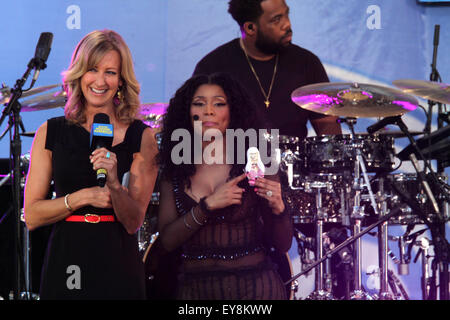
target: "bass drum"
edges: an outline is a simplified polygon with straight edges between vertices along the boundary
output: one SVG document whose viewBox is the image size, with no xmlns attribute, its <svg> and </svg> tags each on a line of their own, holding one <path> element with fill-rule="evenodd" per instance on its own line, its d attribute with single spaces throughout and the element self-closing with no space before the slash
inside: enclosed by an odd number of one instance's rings
<svg viewBox="0 0 450 320">
<path fill-rule="evenodd" d="M 271 250 L 269 255 L 271 259 L 278 267 L 278 272 L 280 275 L 283 282 L 284 283 L 291 279 L 293 275 L 293 269 L 292 265 L 291 260 L 288 253 L 281 253 L 275 250 Z M 290 283 L 286 285 L 286 295 L 289 300 L 293 300 L 296 287 Z"/>
<path fill-rule="evenodd" d="M 138 243 L 144 265 L 145 271 L 146 292 L 147 300 L 171 300 L 176 298 L 176 290 L 178 267 L 181 263 L 180 252 L 176 250 L 172 252 L 167 252 L 162 246 L 159 239 L 158 224 L 158 214 L 160 193 L 159 192 L 159 186 L 160 174 L 158 174 L 151 200 L 147 209 L 143 224 L 138 232 Z"/>
<path fill-rule="evenodd" d="M 157 233 L 152 235 L 149 241 L 149 245 L 144 255 L 143 260 L 145 268 L 146 290 L 147 296 L 147 300 L 172 300 L 176 299 L 178 266 L 181 264 L 181 256 L 179 250 L 169 253 L 163 249 Z"/>
</svg>

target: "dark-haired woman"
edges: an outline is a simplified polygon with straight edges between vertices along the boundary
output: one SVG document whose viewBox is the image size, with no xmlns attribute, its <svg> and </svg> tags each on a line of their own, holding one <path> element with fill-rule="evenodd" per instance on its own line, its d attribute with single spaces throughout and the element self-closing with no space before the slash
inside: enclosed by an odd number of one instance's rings
<svg viewBox="0 0 450 320">
<path fill-rule="evenodd" d="M 250 187 L 244 170 L 245 164 L 238 161 L 237 146 L 233 150 L 233 156 L 226 157 L 232 152 L 228 149 L 226 129 L 258 130 L 262 125 L 258 119 L 256 110 L 239 84 L 226 74 L 198 75 L 185 82 L 172 99 L 164 119 L 160 154 L 163 171 L 160 189 L 159 225 L 161 245 L 169 252 L 181 247 L 181 262 L 177 295 L 178 299 L 231 299 L 235 300 L 274 299 L 286 299 L 286 291 L 275 264 L 269 257 L 269 250 L 273 249 L 285 253 L 290 248 L 293 232 L 292 224 L 283 202 L 279 180 L 276 175 L 261 177 L 256 180 L 254 187 Z M 192 142 L 180 153 L 180 140 L 173 139 L 174 135 Z M 202 137 L 201 148 L 196 148 L 194 140 Z"/>
</svg>

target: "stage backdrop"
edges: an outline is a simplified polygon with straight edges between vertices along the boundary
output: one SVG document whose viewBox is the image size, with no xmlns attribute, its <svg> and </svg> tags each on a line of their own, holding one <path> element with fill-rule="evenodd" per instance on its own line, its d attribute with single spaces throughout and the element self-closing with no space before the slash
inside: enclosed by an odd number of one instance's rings
<svg viewBox="0 0 450 320">
<path fill-rule="evenodd" d="M 142 103 L 159 102 L 168 102 L 178 87 L 191 75 L 198 60 L 217 46 L 238 36 L 239 30 L 237 25 L 228 14 L 226 0 L 77 0 L 19 0 L 2 2 L 0 66 L 0 82 L 11 88 L 23 74 L 29 61 L 34 55 L 35 48 L 41 32 L 52 32 L 54 36 L 51 52 L 47 62 L 48 67 L 41 72 L 35 87 L 61 83 L 61 72 L 67 68 L 74 47 L 83 36 L 94 29 L 112 29 L 120 33 L 128 44 L 133 54 L 137 76 L 141 84 L 141 99 Z M 437 67 L 444 82 L 450 83 L 450 7 L 444 4 L 433 6 L 420 4 L 415 0 L 363 0 L 359 1 L 337 0 L 286 0 L 290 8 L 293 33 L 293 42 L 314 52 L 323 61 L 331 81 L 338 82 L 358 82 L 392 86 L 392 81 L 399 79 L 429 80 L 432 59 L 434 26 L 440 24 L 440 37 L 437 60 Z M 50 117 L 63 115 L 62 107 L 32 112 L 23 112 L 22 117 L 26 132 L 34 131 Z M 425 117 L 423 109 L 419 108 L 402 117 L 410 129 L 415 131 L 423 129 Z M 9 134 L 0 141 L 0 158 L 9 158 Z M 364 132 L 377 118 L 357 120 L 356 132 Z M 22 154 L 31 150 L 32 138 L 22 137 Z M 396 147 L 398 152 L 408 144 L 406 138 L 396 140 Z M 411 290 L 414 298 L 420 298 L 420 288 L 415 283 Z M 399 170 L 410 171 L 410 166 L 406 163 Z M 7 128 L 7 119 L 0 128 L 1 132 Z M 435 130 L 437 125 L 435 116 L 431 127 Z M 427 102 L 420 99 L 421 104 L 428 110 Z"/>
</svg>

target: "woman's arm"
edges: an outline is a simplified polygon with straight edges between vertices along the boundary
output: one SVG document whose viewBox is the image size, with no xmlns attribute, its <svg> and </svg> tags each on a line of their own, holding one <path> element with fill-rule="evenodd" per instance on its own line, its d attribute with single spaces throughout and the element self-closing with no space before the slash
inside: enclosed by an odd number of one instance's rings
<svg viewBox="0 0 450 320">
<path fill-rule="evenodd" d="M 190 238 L 201 226 L 195 222 L 191 214 L 189 213 L 181 217 L 179 215 L 177 211 L 172 183 L 164 179 L 160 182 L 160 197 L 158 215 L 158 228 L 162 245 L 169 252 L 174 250 L 177 248 Z M 198 206 L 193 208 L 194 214 L 196 215 L 196 219 L 200 219 L 204 220 L 204 215 Z"/>
<path fill-rule="evenodd" d="M 211 195 L 205 197 L 204 202 L 205 208 L 198 204 L 192 210 L 179 218 L 175 204 L 175 200 L 173 192 L 173 187 L 171 183 L 165 180 L 161 181 L 160 190 L 160 202 L 158 218 L 158 229 L 160 230 L 162 243 L 166 250 L 171 251 L 175 249 L 191 237 L 196 231 L 200 229 L 207 219 L 208 215 L 204 210 L 212 211 L 232 205 L 242 203 L 242 194 L 244 190 L 236 185 L 247 177 L 245 173 L 217 187 Z"/>
<path fill-rule="evenodd" d="M 112 204 L 117 217 L 129 234 L 133 234 L 137 232 L 144 220 L 145 215 L 154 187 L 158 172 L 158 167 L 156 159 L 158 152 L 157 144 L 153 133 L 150 128 L 146 128 L 143 132 L 140 151 L 133 155 L 133 160 L 130 170 L 130 176 L 128 188 L 122 186 L 117 177 L 116 170 L 114 169 L 114 174 L 110 174 L 112 167 L 104 166 L 108 171 L 108 176 L 106 185 L 110 191 Z M 113 166 L 116 167 L 116 162 Z"/>
<path fill-rule="evenodd" d="M 292 220 L 283 200 L 281 187 L 278 176 L 267 176 L 264 178 L 258 178 L 255 187 L 258 189 L 257 194 L 266 199 L 268 201 L 262 204 L 262 214 L 264 222 L 264 233 L 268 236 L 271 241 L 271 244 L 278 250 L 282 252 L 287 252 L 291 247 L 293 235 L 293 227 Z M 266 194 L 269 189 L 272 193 L 271 197 Z"/>
<path fill-rule="evenodd" d="M 25 221 L 28 229 L 33 230 L 41 226 L 51 224 L 64 219 L 72 213 L 67 209 L 64 197 L 50 200 L 46 199 L 50 186 L 52 178 L 52 152 L 45 148 L 45 144 L 47 132 L 47 121 L 37 131 L 33 143 L 31 152 L 29 169 L 25 187 L 24 203 Z M 111 207 L 109 192 L 110 191 L 97 187 L 80 190 L 70 194 L 67 198 L 68 205 L 74 210 L 89 204 L 99 207 Z"/>
</svg>

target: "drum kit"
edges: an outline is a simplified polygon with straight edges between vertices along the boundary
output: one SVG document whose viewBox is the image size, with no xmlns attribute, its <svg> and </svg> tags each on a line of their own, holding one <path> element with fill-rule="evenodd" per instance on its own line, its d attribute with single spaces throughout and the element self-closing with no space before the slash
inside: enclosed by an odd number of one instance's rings
<svg viewBox="0 0 450 320">
<path fill-rule="evenodd" d="M 388 248 L 387 225 L 407 226 L 407 232 L 396 239 L 411 248 L 414 244 L 422 253 L 422 294 L 424 298 L 430 297 L 429 245 L 435 245 L 434 253 L 441 256 L 439 261 L 448 264 L 448 243 L 443 244 L 434 239 L 426 245 L 426 238 L 418 239 L 418 234 L 410 234 L 414 226 L 426 224 L 435 238 L 439 238 L 449 219 L 449 187 L 446 175 L 442 172 L 434 173 L 429 164 L 430 160 L 436 160 L 444 168 L 450 166 L 450 125 L 445 126 L 433 132 L 408 131 L 400 117 L 420 106 L 414 95 L 444 104 L 450 104 L 450 86 L 429 81 L 407 80 L 398 80 L 393 83 L 398 89 L 359 83 L 319 83 L 298 88 L 291 93 L 292 101 L 305 110 L 338 117 L 340 122 L 348 126 L 351 134 L 313 136 L 301 140 L 297 137 L 279 136 L 281 160 L 280 167 L 286 178 L 284 185 L 285 199 L 297 232 L 297 241 L 304 265 L 301 273 L 293 276 L 291 271 L 283 277 L 291 297 L 299 277 L 315 269 L 315 290 L 306 298 L 313 300 L 337 299 L 330 284 L 331 275 L 330 260 L 334 255 L 341 258 L 341 262 L 352 268 L 353 278 L 345 293 L 345 299 L 397 299 L 388 292 L 393 280 L 392 272 L 387 268 Z M 380 291 L 378 295 L 369 295 L 363 288 L 361 282 L 361 236 L 377 228 L 380 277 Z M 66 95 L 59 84 L 33 89 L 23 93 L 22 98 L 38 95 L 21 101 L 21 112 L 36 111 L 65 106 Z M 141 105 L 140 115 L 143 121 L 158 133 L 161 128 L 163 117 L 168 107 L 168 103 L 147 103 Z M 155 229 L 155 221 L 146 219 L 138 234 L 139 246 L 145 260 L 158 235 Z M 366 132 L 355 133 L 354 128 L 358 118 L 385 118 Z M 330 242 L 330 226 L 338 226 L 350 231 L 353 235 L 336 243 Z M 411 161 L 417 173 L 395 173 L 395 158 L 404 161 Z M 408 137 L 411 144 L 396 154 L 394 144 L 396 138 Z M 8 103 L 9 89 L 4 87 L 0 89 L 0 104 Z M 381 131 L 386 124 L 397 124 L 402 131 Z M 154 191 L 150 207 L 158 206 L 159 194 Z M 424 161 L 429 172 L 421 171 L 417 164 L 417 158 Z M 306 258 L 306 247 L 313 253 L 314 259 Z M 22 136 L 34 136 L 34 132 L 21 132 Z M 404 266 L 406 261 L 402 255 L 401 259 Z M 414 140 L 413 136 L 420 136 L 419 140 Z M 45 92 L 57 88 L 56 92 Z"/>
<path fill-rule="evenodd" d="M 329 300 L 341 298 L 353 300 L 396 299 L 401 295 L 392 296 L 389 291 L 398 292 L 393 286 L 393 273 L 388 269 L 388 225 L 407 225 L 407 231 L 398 241 L 414 238 L 420 248 L 421 242 L 416 240 L 417 235 L 409 234 L 416 225 L 426 224 L 437 239 L 435 243 L 436 259 L 448 268 L 449 245 L 445 237 L 445 225 L 449 219 L 449 188 L 446 175 L 442 172 L 435 174 L 429 164 L 429 160 L 436 159 L 444 168 L 449 166 L 450 155 L 449 126 L 444 127 L 415 141 L 413 136 L 422 132 L 409 132 L 401 119 L 402 115 L 417 108 L 418 102 L 410 93 L 442 103 L 450 103 L 450 86 L 423 81 L 399 80 L 393 83 L 404 91 L 375 85 L 352 83 L 319 83 L 298 88 L 292 92 L 291 100 L 303 109 L 338 117 L 340 122 L 348 125 L 351 135 L 324 135 L 307 138 L 303 141 L 285 136 L 280 136 L 281 168 L 286 174 L 286 203 L 290 209 L 295 227 L 298 232 L 299 252 L 305 265 L 300 273 L 284 282 L 296 291 L 296 279 L 315 268 L 315 290 L 305 299 L 318 300 Z M 361 237 L 377 226 L 380 282 L 378 294 L 371 295 L 364 290 L 361 281 L 362 244 Z M 346 289 L 343 297 L 335 297 L 330 283 L 331 274 L 329 262 L 334 253 L 347 254 L 342 261 L 353 266 L 353 281 Z M 336 247 L 329 246 L 329 233 L 324 230 L 325 224 L 351 230 L 352 235 Z M 369 133 L 355 133 L 354 128 L 357 118 L 385 118 L 367 129 Z M 410 160 L 417 171 L 413 174 L 393 174 L 396 159 Z M 398 154 L 395 153 L 394 140 L 399 137 L 409 137 L 410 145 Z M 423 254 L 422 278 L 426 282 L 430 282 L 428 267 L 429 256 Z M 401 130 L 392 134 L 378 131 L 388 124 L 397 124 Z M 426 163 L 430 173 L 421 172 L 417 162 L 418 157 Z M 431 295 L 429 286 L 422 286 L 422 295 L 425 300 Z M 314 254 L 315 262 L 308 258 L 305 248 L 310 248 Z M 442 276 L 441 283 L 448 282 L 448 276 Z M 441 298 L 448 299 L 448 286 L 446 297 L 441 290 Z M 404 252 L 400 252 L 404 267 Z M 399 250 L 406 248 L 403 242 Z M 308 232 L 314 237 L 305 237 Z"/>
</svg>

